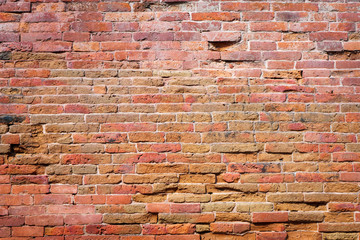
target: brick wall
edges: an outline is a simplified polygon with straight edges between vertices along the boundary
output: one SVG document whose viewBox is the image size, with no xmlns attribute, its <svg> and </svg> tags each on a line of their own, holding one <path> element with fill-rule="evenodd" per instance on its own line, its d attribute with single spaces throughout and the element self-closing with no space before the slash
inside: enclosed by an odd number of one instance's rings
<svg viewBox="0 0 360 240">
<path fill-rule="evenodd" d="M 13 1 L 0 0 L 0 134 L 0 238 L 8 239 L 101 240 L 228 240 L 247 239 L 266 240 L 298 239 L 359 240 L 360 224 L 359 184 L 360 180 L 360 4 L 356 1 L 197 1 L 179 0 L 147 1 L 67 1 L 47 0 Z"/>
</svg>

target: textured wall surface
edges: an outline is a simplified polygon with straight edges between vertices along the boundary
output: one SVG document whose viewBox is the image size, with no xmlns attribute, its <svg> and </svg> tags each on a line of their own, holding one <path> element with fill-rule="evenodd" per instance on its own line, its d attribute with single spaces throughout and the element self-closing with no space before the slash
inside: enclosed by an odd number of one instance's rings
<svg viewBox="0 0 360 240">
<path fill-rule="evenodd" d="M 0 221 L 0 238 L 22 239 L 188 240 L 270 240 L 297 239 L 358 240 L 360 229 L 360 133 L 360 3 L 348 1 L 199 1 L 177 0 L 151 1 L 68 1 L 46 0 L 12 1 L 0 0 Z"/>
</svg>

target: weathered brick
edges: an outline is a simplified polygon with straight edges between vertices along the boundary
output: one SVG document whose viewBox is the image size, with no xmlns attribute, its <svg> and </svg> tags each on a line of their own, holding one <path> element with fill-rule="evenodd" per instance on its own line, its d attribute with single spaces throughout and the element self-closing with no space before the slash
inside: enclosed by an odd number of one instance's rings
<svg viewBox="0 0 360 240">
<path fill-rule="evenodd" d="M 360 128 L 359 79 L 359 4 L 354 1 L 269 2 L 265 1 L 201 2 L 191 0 L 123 1 L 0 2 L 0 142 L 0 238 L 80 239 L 136 240 L 209 239 L 358 239 L 360 153 L 358 140 Z"/>
</svg>

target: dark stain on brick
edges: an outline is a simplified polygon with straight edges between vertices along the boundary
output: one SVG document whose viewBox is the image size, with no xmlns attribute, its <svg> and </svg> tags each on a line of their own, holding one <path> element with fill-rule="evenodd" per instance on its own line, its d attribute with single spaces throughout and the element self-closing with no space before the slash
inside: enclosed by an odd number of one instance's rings
<svg viewBox="0 0 360 240">
<path fill-rule="evenodd" d="M 18 116 L 6 115 L 2 115 L 4 116 L 0 116 L 0 123 L 6 124 L 9 125 L 16 123 L 18 123 L 23 122 L 26 118 L 23 116 Z"/>
<path fill-rule="evenodd" d="M 0 52 L 0 60 L 10 60 L 11 58 L 11 52 Z"/>
</svg>

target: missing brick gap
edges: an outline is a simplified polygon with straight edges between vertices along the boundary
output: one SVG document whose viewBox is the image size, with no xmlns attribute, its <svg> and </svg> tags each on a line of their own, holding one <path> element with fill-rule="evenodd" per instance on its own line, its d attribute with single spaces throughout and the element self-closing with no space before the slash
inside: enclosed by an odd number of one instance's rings
<svg viewBox="0 0 360 240">
<path fill-rule="evenodd" d="M 140 3 L 135 3 L 134 6 L 134 12 L 148 12 L 153 10 L 155 4 L 156 6 L 157 4 L 158 3 L 150 2 L 142 2 Z"/>
<path fill-rule="evenodd" d="M 175 5 L 184 4 L 190 2 L 187 0 L 163 0 L 162 2 L 169 5 Z"/>
<path fill-rule="evenodd" d="M 209 46 L 209 50 L 216 51 L 227 51 L 231 49 L 236 47 L 237 44 L 238 46 L 239 41 L 221 41 L 213 42 L 210 41 L 208 42 Z"/>
<path fill-rule="evenodd" d="M 8 156 L 13 157 L 14 157 L 18 154 L 22 154 L 26 152 L 26 149 L 22 146 L 19 144 L 10 144 L 10 151 L 8 155 Z"/>
<path fill-rule="evenodd" d="M 189 2 L 185 0 L 163 0 L 165 1 L 157 2 L 143 2 L 135 3 L 134 6 L 134 12 L 143 12 L 162 11 L 166 11 L 166 9 L 170 6 L 185 4 Z"/>
<path fill-rule="evenodd" d="M 340 56 L 347 57 L 347 59 L 355 60 L 358 59 L 359 55 L 360 55 L 360 51 L 359 50 L 349 51 L 342 50 L 338 51 L 334 50 L 324 50 L 325 53 L 332 56 Z"/>
</svg>

